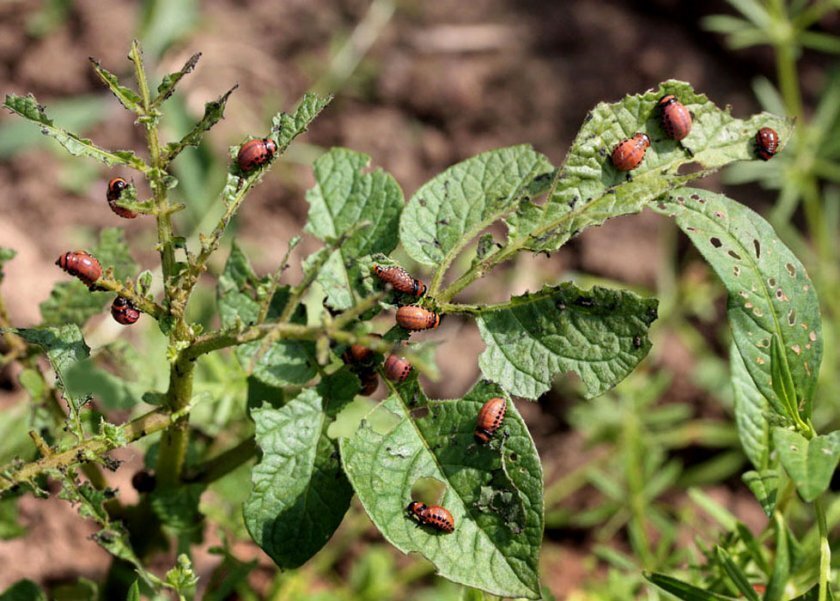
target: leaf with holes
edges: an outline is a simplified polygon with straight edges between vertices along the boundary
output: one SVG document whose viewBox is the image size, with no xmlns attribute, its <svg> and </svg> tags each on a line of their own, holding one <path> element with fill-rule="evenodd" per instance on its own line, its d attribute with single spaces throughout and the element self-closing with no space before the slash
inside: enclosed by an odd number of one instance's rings
<svg viewBox="0 0 840 601">
<path fill-rule="evenodd" d="M 307 341 L 283 340 L 268 344 L 264 339 L 237 346 L 235 352 L 242 366 L 265 384 L 277 387 L 306 384 L 317 373 L 314 358 L 315 352 L 314 343 Z M 258 318 L 268 282 L 268 278 L 256 276 L 245 253 L 235 244 L 217 284 L 217 296 L 222 326 L 227 329 L 241 328 L 245 325 L 255 323 Z M 279 317 L 289 297 L 288 287 L 279 287 L 269 304 L 268 319 Z M 292 321 L 298 323 L 305 323 L 305 314 L 302 306 L 294 315 Z"/>
<path fill-rule="evenodd" d="M 116 151 L 109 151 L 95 145 L 88 139 L 84 139 L 77 135 L 54 125 L 52 120 L 47 117 L 45 107 L 39 105 L 33 94 L 24 97 L 8 94 L 3 105 L 13 112 L 37 125 L 43 134 L 51 137 L 60 143 L 73 156 L 84 156 L 95 159 L 109 166 L 126 166 L 142 171 L 146 171 L 146 166 L 142 159 L 137 156 L 131 151 L 124 150 Z"/>
<path fill-rule="evenodd" d="M 412 197 L 406 207 L 400 225 L 400 239 L 408 254 L 418 262 L 445 270 L 460 250 L 492 223 L 512 213 L 522 199 L 528 197 L 534 180 L 550 172 L 552 167 L 547 159 L 526 144 L 486 152 L 454 165 L 422 186 Z"/>
<path fill-rule="evenodd" d="M 411 380 L 369 414 L 357 431 L 349 438 L 341 440 L 341 453 L 345 471 L 365 510 L 386 539 L 403 552 L 417 552 L 430 560 L 445 578 L 501 596 L 539 598 L 538 560 L 543 528 L 542 471 L 537 453 L 527 428 L 510 399 L 501 430 L 488 445 L 477 445 L 473 438 L 478 411 L 489 398 L 502 395 L 498 386 L 481 381 L 462 399 L 429 402 Z M 436 481 L 446 488 L 438 498 L 413 499 L 441 505 L 450 511 L 455 521 L 454 532 L 447 534 L 419 525 L 406 515 L 406 507 L 412 499 L 412 487 L 426 479 Z"/>
<path fill-rule="evenodd" d="M 255 422 L 257 443 L 262 453 L 260 461 L 253 470 L 251 476 L 253 488 L 244 506 L 245 523 L 253 539 L 280 567 L 288 569 L 300 566 L 320 550 L 332 535 L 349 507 L 353 492 L 339 464 L 336 441 L 327 438 L 326 431 L 332 420 L 326 417 L 321 397 L 312 389 L 308 389 L 280 409 L 267 404 L 252 410 L 251 415 Z"/>
<path fill-rule="evenodd" d="M 73 323 L 59 327 L 45 327 L 26 329 L 0 329 L 0 334 L 6 331 L 14 332 L 27 342 L 43 349 L 56 375 L 57 389 L 63 392 L 64 397 L 68 404 L 70 423 L 76 436 L 82 436 L 82 427 L 80 417 L 81 408 L 88 399 L 85 395 L 76 394 L 66 385 L 65 374 L 74 364 L 87 359 L 90 355 L 90 349 L 86 343 L 78 326 Z"/>
<path fill-rule="evenodd" d="M 748 458 L 757 469 L 764 469 L 769 466 L 772 444 L 770 430 L 770 426 L 765 415 L 770 409 L 767 399 L 759 391 L 746 368 L 744 362 L 734 342 L 730 345 L 731 381 L 733 388 L 735 419 L 741 444 Z"/>
<path fill-rule="evenodd" d="M 696 93 L 690 85 L 684 82 L 669 80 L 642 94 L 629 95 L 617 103 L 600 103 L 588 115 L 552 185 L 548 198 L 544 204 L 525 203 L 511 220 L 508 246 L 518 250 L 554 251 L 578 232 L 616 216 L 638 212 L 649 203 L 669 190 L 710 173 L 734 161 L 755 159 L 754 136 L 760 127 L 771 127 L 779 133 L 783 143 L 790 138 L 793 121 L 764 112 L 745 120 L 735 119 L 728 110 L 721 110 L 704 95 Z M 666 94 L 674 94 L 693 114 L 693 124 L 690 134 L 680 142 L 669 139 L 663 131 L 657 106 L 659 99 Z M 633 136 L 634 132 L 645 132 L 652 143 L 639 167 L 632 171 L 632 176 L 615 168 L 610 159 L 613 150 L 622 140 Z M 697 168 L 687 174 L 680 173 L 689 163 Z M 510 254 L 511 248 L 498 251 Z"/>
<path fill-rule="evenodd" d="M 325 290 L 329 306 L 337 310 L 344 310 L 354 305 L 357 299 L 368 295 L 362 279 L 368 274 L 364 264 L 359 261 L 360 257 L 377 253 L 389 254 L 397 245 L 397 229 L 404 200 L 401 189 L 392 176 L 380 169 L 369 172 L 364 171 L 370 162 L 370 157 L 364 154 L 336 147 L 320 157 L 314 164 L 316 185 L 305 195 L 310 206 L 306 229 L 323 241 L 334 240 L 366 220 L 370 226 L 356 229 L 327 259 L 319 271 L 318 280 Z"/>
<path fill-rule="evenodd" d="M 103 82 L 126 109 L 142 115 L 143 110 L 142 105 L 143 100 L 135 91 L 127 87 L 121 85 L 116 75 L 104 69 L 98 61 L 91 57 L 90 61 L 96 73 Z"/>
<path fill-rule="evenodd" d="M 641 298 L 630 292 L 595 287 L 588 291 L 581 290 L 569 282 L 556 287 L 545 287 L 542 291 L 513 298 L 507 303 L 482 307 L 476 315 L 479 331 L 487 347 L 479 358 L 479 364 L 485 377 L 497 382 L 510 394 L 535 399 L 550 388 L 553 378 L 559 374 L 571 371 L 577 374 L 585 385 L 587 397 L 595 397 L 614 386 L 630 373 L 649 351 L 648 328 L 657 316 L 658 300 Z"/>
<path fill-rule="evenodd" d="M 803 415 L 807 418 L 811 412 L 811 402 L 822 356 L 821 324 L 818 301 L 813 285 L 801 263 L 780 240 L 770 225 L 755 212 L 725 196 L 698 189 L 686 188 L 675 191 L 662 199 L 655 210 L 674 217 L 679 227 L 685 232 L 718 274 L 729 292 L 728 313 L 735 343 L 753 382 L 775 411 L 784 416 L 788 412 L 772 386 L 771 363 L 772 337 L 777 336 L 784 350 L 780 357 L 787 362 Z"/>
<path fill-rule="evenodd" d="M 152 103 L 155 107 L 159 106 L 172 95 L 177 84 L 182 78 L 193 71 L 202 55 L 201 53 L 196 53 L 190 57 L 179 71 L 165 75 L 157 89 L 157 96 Z"/>
<path fill-rule="evenodd" d="M 776 427 L 773 432 L 774 443 L 782 465 L 796 486 L 797 490 L 804 500 L 809 502 L 814 500 L 827 490 L 834 472 L 840 459 L 840 430 L 823 436 L 818 436 L 808 439 L 794 431 Z"/>
<path fill-rule="evenodd" d="M 204 115 L 182 139 L 177 142 L 171 143 L 166 146 L 165 153 L 166 160 L 171 160 L 179 154 L 188 146 L 198 146 L 203 138 L 204 134 L 223 118 L 226 104 L 231 94 L 238 88 L 238 83 L 217 99 L 206 103 L 205 104 Z"/>
</svg>

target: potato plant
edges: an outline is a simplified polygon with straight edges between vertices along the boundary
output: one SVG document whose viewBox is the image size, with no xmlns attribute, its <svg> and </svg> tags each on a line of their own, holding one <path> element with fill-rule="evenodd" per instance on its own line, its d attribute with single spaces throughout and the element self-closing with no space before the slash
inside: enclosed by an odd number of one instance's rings
<svg viewBox="0 0 840 601">
<path fill-rule="evenodd" d="M 501 597 L 541 598 L 539 560 L 544 524 L 542 467 L 533 440 L 512 398 L 536 402 L 558 376 L 575 373 L 587 398 L 599 396 L 626 378 L 651 349 L 648 333 L 657 316 L 657 301 L 628 291 L 555 282 L 497 304 L 459 302 L 461 292 L 519 253 L 553 253 L 588 227 L 647 208 L 673 218 L 715 270 L 729 292 L 732 375 L 740 440 L 754 468 L 743 479 L 769 517 L 778 543 L 775 552 L 754 545 L 745 560 L 734 546 L 718 546 L 698 579 L 646 573 L 651 584 L 685 600 L 744 598 L 773 600 L 830 598 L 830 552 L 823 499 L 840 454 L 839 433 L 817 434 L 810 420 L 822 350 L 817 294 L 802 265 L 761 217 L 733 199 L 688 185 L 732 162 L 756 160 L 755 132 L 764 127 L 777 131 L 782 152 L 794 123 L 767 112 L 740 120 L 682 81 L 665 81 L 654 89 L 597 105 L 588 115 L 560 167 L 528 145 L 491 150 L 454 165 L 425 184 L 406 202 L 398 182 L 382 169 L 369 169 L 371 158 L 349 149 L 332 148 L 316 159 L 305 233 L 322 242 L 322 248 L 304 259 L 302 279 L 287 282 L 288 252 L 270 275 L 256 273 L 244 251 L 233 242 L 223 271 L 215 280 L 218 327 L 206 329 L 190 317 L 191 300 L 239 207 L 289 146 L 331 101 L 308 93 L 291 112 L 275 115 L 268 131 L 243 133 L 243 144 L 262 153 L 258 162 L 242 162 L 241 146 L 231 148 L 227 180 L 217 199 L 225 211 L 216 226 L 193 243 L 177 232 L 172 218 L 192 201 L 179 196 L 171 165 L 221 119 L 233 88 L 206 105 L 203 118 L 180 141 L 162 141 L 159 125 L 166 101 L 197 64 L 198 54 L 152 91 L 137 43 L 130 50 L 137 88 L 127 87 L 95 60 L 92 68 L 145 133 L 149 155 L 106 149 L 56 125 L 33 97 L 6 96 L 5 107 L 38 127 L 71 154 L 133 171 L 147 182 L 153 196 L 142 200 L 131 183 L 112 202 L 119 211 L 155 223 L 160 265 L 140 272 L 119 229 L 105 229 L 90 253 L 104 269 L 90 287 L 68 277 L 41 306 L 42 325 L 15 329 L 0 304 L 6 362 L 22 363 L 21 381 L 37 409 L 30 425 L 34 446 L 0 471 L 0 494 L 47 494 L 47 481 L 59 482 L 62 495 L 100 526 L 95 540 L 138 574 L 127 598 L 169 591 L 183 598 L 193 596 L 197 582 L 188 554 L 202 523 L 199 501 L 207 485 L 258 456 L 242 516 L 252 539 L 283 569 L 298 568 L 329 541 L 356 496 L 376 528 L 396 549 L 425 556 L 443 578 Z M 118 296 L 156 322 L 167 341 L 168 387 L 136 391 L 136 384 L 110 373 L 113 394 L 124 391 L 134 418 L 116 424 L 90 406 L 91 392 L 70 385 L 67 374 L 92 360 L 81 328 Z M 433 360 L 410 332 L 393 324 L 392 312 L 407 304 L 441 316 L 459 315 L 474 321 L 486 346 L 478 361 L 482 376 L 460 399 L 429 399 L 417 374 L 433 372 Z M 202 454 L 189 419 L 207 398 L 194 390 L 196 367 L 224 350 L 234 353 L 248 386 L 248 412 L 255 432 L 217 456 Z M 404 357 L 414 368 L 403 382 L 383 378 L 388 393 L 359 423 L 335 433 L 336 420 L 361 392 L 360 369 L 340 358 L 353 345 L 374 352 L 368 371 L 384 376 L 382 362 L 389 354 Z M 813 507 L 821 527 L 814 545 L 819 567 L 796 565 L 787 546 L 792 536 L 775 505 L 795 492 Z M 100 471 L 118 468 L 108 451 L 158 435 L 135 484 L 142 494 L 138 506 L 125 508 Z M 427 289 L 420 298 L 383 285 L 373 268 L 399 265 L 394 256 L 410 257 L 409 271 L 423 274 Z M 691 131 L 679 142 L 667 136 L 657 104 L 671 94 L 691 112 Z M 495 396 L 506 400 L 504 423 L 486 445 L 475 441 L 476 418 L 484 403 Z M 648 134 L 650 145 L 636 169 L 619 171 L 610 156 L 614 147 L 637 132 Z M 443 507 L 451 513 L 455 528 L 450 534 L 412 519 L 405 510 L 411 500 Z M 162 577 L 148 570 L 148 557 L 174 540 L 180 553 L 177 564 Z M 13 587 L 20 593 L 42 594 L 26 580 Z M 14 257 L 12 249 L 2 249 L 0 266 Z M 300 238 L 287 241 L 290 254 Z"/>
</svg>

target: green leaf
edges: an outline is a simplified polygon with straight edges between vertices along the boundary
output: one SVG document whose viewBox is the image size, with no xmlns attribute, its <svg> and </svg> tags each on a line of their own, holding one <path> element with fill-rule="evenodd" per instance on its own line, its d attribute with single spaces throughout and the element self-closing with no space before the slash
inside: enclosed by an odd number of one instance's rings
<svg viewBox="0 0 840 601">
<path fill-rule="evenodd" d="M 811 412 L 811 402 L 822 356 L 821 324 L 818 301 L 813 285 L 801 263 L 781 241 L 768 223 L 752 210 L 724 196 L 698 189 L 686 188 L 673 192 L 658 203 L 657 211 L 672 216 L 715 270 L 729 292 L 728 313 L 735 343 L 756 386 L 780 415 L 786 415 L 785 407 L 773 389 L 771 371 L 771 349 L 773 336 L 777 336 L 785 351 L 783 355 L 793 379 L 797 398 L 803 402 L 802 414 L 807 418 Z"/>
<path fill-rule="evenodd" d="M 27 530 L 19 523 L 19 517 L 18 498 L 14 497 L 8 497 L 0 500 L 0 540 L 9 540 L 23 536 Z"/>
<path fill-rule="evenodd" d="M 141 601 L 139 582 L 138 580 L 135 580 L 129 589 L 126 599 L 126 601 Z"/>
<path fill-rule="evenodd" d="M 106 304 L 114 298 L 111 292 L 94 292 L 77 280 L 67 282 L 59 282 L 53 289 L 49 297 L 39 305 L 44 325 L 57 326 L 69 323 L 82 326 L 93 316 L 101 312 Z M 107 228 L 101 231 L 99 241 L 92 252 L 104 269 L 111 267 L 115 278 L 122 279 L 133 275 L 138 267 L 131 256 L 121 228 Z"/>
<path fill-rule="evenodd" d="M 742 475 L 742 480 L 754 495 L 759 502 L 768 517 L 772 516 L 776 506 L 779 483 L 779 473 L 774 469 L 770 469 L 759 471 L 748 471 Z"/>
<path fill-rule="evenodd" d="M 781 463 L 795 485 L 801 497 L 810 503 L 827 490 L 832 476 L 840 458 L 840 430 L 827 435 L 813 437 L 809 440 L 798 433 L 784 428 L 776 427 L 773 431 L 774 444 L 780 458 Z"/>
<path fill-rule="evenodd" d="M 15 257 L 17 253 L 14 249 L 2 247 L 0 247 L 0 282 L 2 282 L 5 275 L 3 269 L 6 263 L 11 260 Z"/>
<path fill-rule="evenodd" d="M 648 328 L 656 318 L 658 301 L 654 299 L 643 299 L 630 292 L 595 287 L 588 291 L 582 291 L 569 282 L 556 287 L 546 287 L 539 292 L 512 298 L 508 303 L 480 308 L 477 315 L 479 331 L 487 347 L 479 358 L 479 364 L 485 377 L 497 382 L 511 394 L 534 400 L 550 388 L 553 378 L 558 374 L 573 371 L 582 379 L 588 398 L 595 397 L 614 386 L 630 373 L 649 351 Z"/>
<path fill-rule="evenodd" d="M 406 206 L 400 225 L 400 239 L 408 254 L 420 263 L 445 269 L 464 246 L 491 224 L 513 212 L 521 200 L 529 195 L 529 186 L 536 178 L 550 172 L 553 167 L 546 158 L 526 144 L 486 152 L 454 165 L 422 186 L 413 196 Z"/>
<path fill-rule="evenodd" d="M 157 96 L 152 103 L 152 107 L 158 107 L 173 94 L 176 86 L 182 78 L 192 72 L 197 64 L 203 53 L 198 52 L 190 57 L 179 71 L 165 75 L 157 89 Z"/>
<path fill-rule="evenodd" d="M 768 583 L 763 599 L 763 601 L 780 601 L 784 598 L 785 590 L 789 578 L 791 565 L 788 541 L 788 534 L 786 525 L 782 516 L 778 513 L 774 515 L 776 535 L 776 552 L 773 567 L 772 575 Z"/>
<path fill-rule="evenodd" d="M 143 113 L 142 102 L 142 98 L 133 90 L 120 84 L 117 76 L 103 68 L 97 60 L 91 57 L 90 61 L 96 73 L 103 82 L 126 109 L 139 114 Z"/>
<path fill-rule="evenodd" d="M 284 112 L 276 114 L 272 119 L 272 139 L 276 142 L 278 149 L 278 154 L 283 154 L 294 139 L 306 131 L 311 123 L 318 115 L 332 100 L 332 96 L 321 96 L 307 91 L 292 115 Z"/>
<path fill-rule="evenodd" d="M 0 596 L 0 601 L 47 601 L 47 598 L 43 591 L 33 581 L 26 579 L 18 581 L 3 592 Z"/>
<path fill-rule="evenodd" d="M 554 251 L 584 228 L 602 224 L 608 218 L 637 212 L 670 189 L 680 186 L 734 161 L 755 159 L 754 134 L 761 127 L 773 127 L 784 141 L 790 139 L 792 121 L 766 113 L 744 120 L 733 118 L 728 110 L 720 110 L 704 95 L 696 93 L 688 83 L 670 80 L 642 94 L 631 95 L 616 103 L 600 103 L 587 116 L 555 181 L 548 200 L 542 205 L 525 203 L 510 222 L 509 246 L 535 251 Z M 657 109 L 658 100 L 665 94 L 673 94 L 693 113 L 693 126 L 690 134 L 680 142 L 668 139 L 663 132 Z M 609 155 L 619 142 L 635 133 L 646 132 L 652 141 L 642 164 L 632 172 L 632 177 L 615 169 Z M 697 168 L 685 175 L 679 173 L 680 168 L 691 163 Z"/>
<path fill-rule="evenodd" d="M 326 431 L 330 422 L 323 410 L 322 398 L 312 389 L 308 389 L 280 409 L 266 405 L 251 412 L 256 425 L 257 443 L 262 452 L 261 460 L 252 470 L 253 489 L 244 506 L 245 523 L 253 539 L 281 568 L 290 569 L 302 565 L 324 546 L 340 523 L 350 504 L 353 492 L 340 466 L 336 442 L 327 437 Z"/>
<path fill-rule="evenodd" d="M 306 230 L 323 241 L 336 239 L 365 220 L 372 224 L 368 227 L 356 229 L 325 262 L 318 275 L 318 280 L 326 292 L 329 306 L 337 310 L 348 309 L 355 304 L 356 298 L 366 293 L 362 280 L 367 271 L 359 261 L 360 257 L 377 253 L 389 254 L 397 245 L 397 231 L 400 213 L 404 203 L 402 191 L 392 176 L 380 169 L 364 172 L 371 162 L 368 155 L 341 148 L 334 148 L 317 159 L 314 165 L 316 185 L 306 193 L 306 198 L 310 206 Z"/>
<path fill-rule="evenodd" d="M 93 249 L 93 253 L 101 263 L 103 269 L 112 268 L 115 279 L 121 280 L 132 277 L 136 274 L 138 266 L 130 254 L 130 250 L 124 236 L 124 229 L 115 227 L 105 229 L 101 231 L 98 243 Z"/>
<path fill-rule="evenodd" d="M 780 403 L 786 410 L 786 414 L 791 420 L 795 420 L 798 415 L 798 405 L 795 387 L 790 370 L 777 336 L 773 335 L 771 339 L 771 385 Z"/>
<path fill-rule="evenodd" d="M 25 97 L 10 94 L 5 97 L 4 106 L 13 112 L 26 119 L 33 122 L 40 128 L 42 133 L 55 139 L 72 155 L 93 158 L 109 166 L 126 166 L 143 171 L 147 170 L 145 163 L 131 151 L 123 150 L 113 152 L 98 147 L 89 140 L 55 126 L 52 120 L 48 118 L 44 107 L 38 104 L 34 96 L 30 94 Z"/>
<path fill-rule="evenodd" d="M 745 453 L 753 465 L 758 469 L 768 468 L 770 460 L 771 444 L 770 425 L 767 420 L 766 415 L 770 410 L 768 402 L 755 385 L 734 342 L 730 346 L 731 380 L 733 390 L 735 418 L 740 441 Z"/>
<path fill-rule="evenodd" d="M 231 94 L 238 88 L 238 84 L 230 89 L 216 100 L 205 103 L 204 115 L 201 119 L 182 139 L 177 142 L 167 144 L 165 151 L 165 156 L 167 161 L 171 160 L 179 154 L 188 146 L 198 146 L 203 138 L 204 134 L 223 118 L 226 104 Z"/>
<path fill-rule="evenodd" d="M 644 576 L 648 581 L 669 593 L 684 601 L 736 601 L 735 598 L 722 595 L 702 589 L 690 584 L 661 573 L 645 573 Z"/>
<path fill-rule="evenodd" d="M 261 357 L 257 360 L 264 341 L 257 341 L 236 347 L 236 355 L 245 369 L 266 384 L 278 387 L 304 384 L 316 375 L 314 342 L 306 341 L 278 341 L 267 347 Z M 260 305 L 268 279 L 256 276 L 246 256 L 238 246 L 234 245 L 217 286 L 217 294 L 222 326 L 227 329 L 235 329 L 255 322 L 259 316 Z M 287 287 L 280 287 L 272 298 L 268 318 L 279 316 L 288 299 L 289 292 Z M 301 307 L 292 321 L 304 322 L 305 316 Z"/>
<path fill-rule="evenodd" d="M 336 372 L 322 377 L 317 387 L 318 392 L 324 401 L 324 410 L 330 417 L 334 417 L 348 404 L 353 401 L 355 397 L 360 391 L 360 379 L 352 372 L 348 366 L 344 366 Z"/>
<path fill-rule="evenodd" d="M 720 546 L 716 546 L 716 551 L 717 557 L 727 575 L 732 581 L 743 596 L 749 601 L 761 601 L 749 581 L 742 568 L 735 563 L 728 552 Z"/>
<path fill-rule="evenodd" d="M 157 488 L 150 494 L 151 500 L 151 506 L 161 523 L 179 533 L 198 533 L 203 525 L 203 517 L 199 509 L 200 498 L 207 486 L 203 483 L 194 483 L 171 488 Z"/>
<path fill-rule="evenodd" d="M 60 327 L 49 327 L 26 329 L 8 329 L 20 336 L 27 342 L 42 347 L 56 375 L 57 387 L 63 391 L 69 407 L 71 419 L 78 422 L 79 412 L 82 406 L 88 399 L 84 397 L 71 395 L 65 383 L 65 373 L 76 363 L 89 357 L 90 349 L 84 340 L 81 330 L 74 324 L 70 324 Z"/>
<path fill-rule="evenodd" d="M 480 382 L 462 399 L 438 401 L 427 400 L 413 381 L 409 381 L 371 412 L 353 436 L 341 440 L 341 454 L 346 473 L 365 510 L 385 538 L 404 553 L 417 552 L 433 563 L 442 577 L 501 596 L 539 598 L 538 560 L 543 528 L 542 469 L 532 439 L 514 404 L 510 400 L 502 428 L 503 434 L 484 446 L 477 446 L 473 439 L 476 417 L 481 406 L 491 397 L 501 395 L 499 387 L 484 381 Z M 438 498 L 424 498 L 423 502 L 440 504 L 451 512 L 455 521 L 455 531 L 448 535 L 419 526 L 404 514 L 414 486 L 430 481 L 445 489 Z"/>
</svg>

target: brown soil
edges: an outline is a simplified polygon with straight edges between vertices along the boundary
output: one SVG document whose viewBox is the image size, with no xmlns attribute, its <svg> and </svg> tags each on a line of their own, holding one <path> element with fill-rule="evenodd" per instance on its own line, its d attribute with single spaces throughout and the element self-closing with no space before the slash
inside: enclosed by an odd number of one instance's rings
<svg viewBox="0 0 840 601">
<path fill-rule="evenodd" d="M 409 197 L 420 184 L 449 165 L 481 151 L 527 141 L 559 164 L 587 111 L 598 102 L 641 91 L 668 77 L 690 81 L 720 105 L 731 104 L 737 116 L 757 110 L 749 85 L 751 76 L 773 73 L 769 55 L 763 52 L 725 53 L 719 39 L 698 29 L 699 10 L 673 0 L 627 3 L 611 1 L 491 0 L 420 2 L 400 0 L 395 16 L 379 34 L 368 55 L 303 141 L 322 146 L 341 145 L 371 154 L 372 163 L 393 173 Z M 289 106 L 324 74 L 336 49 L 367 11 L 367 0 L 290 0 L 280 3 L 251 0 L 206 0 L 197 29 L 162 55 L 159 73 L 176 70 L 192 52 L 204 52 L 198 68 L 180 87 L 189 110 L 198 118 L 205 103 L 238 82 L 224 121 L 206 138 L 217 159 L 247 135 L 264 130 L 267 115 Z M 103 170 L 72 192 L 58 178 L 74 167 L 53 148 L 30 148 L 0 163 L 0 243 L 20 251 L 9 267 L 3 294 L 16 325 L 36 324 L 39 304 L 62 275 L 51 265 L 60 252 L 86 243 L 91 232 L 107 226 L 125 226 L 131 240 L 149 240 L 154 228 L 148 220 L 121 221 L 104 206 L 104 181 L 118 173 Z M 134 2 L 77 0 L 67 19 L 42 38 L 26 33 L 42 2 L 21 0 L 0 5 L 0 77 L 5 92 L 34 93 L 47 106 L 77 94 L 105 94 L 86 63 L 90 55 L 119 75 L 128 76 L 127 47 L 139 24 Z M 496 300 L 566 278 L 569 271 L 581 271 L 654 290 L 665 221 L 646 215 L 621 219 L 589 231 L 553 257 L 524 257 L 468 291 L 467 297 Z M 108 564 L 106 555 L 87 538 L 92 530 L 63 502 L 27 499 L 20 506 L 30 534 L 18 541 L 0 543 L 0 589 L 23 575 L 41 582 L 76 576 L 100 578 Z M 276 168 L 242 210 L 237 231 L 260 271 L 272 270 L 285 250 L 288 239 L 300 230 L 308 210 L 302 193 L 312 182 L 307 167 Z M 571 470 L 588 456 L 578 439 L 569 438 L 565 414 L 572 400 L 557 394 L 522 410 L 535 433 L 549 476 Z M 432 337 L 440 342 L 441 381 L 428 385 L 434 397 L 461 395 L 478 374 L 475 358 L 484 348 L 474 328 L 451 318 Z M 590 576 L 586 547 L 565 543 L 546 552 L 547 583 L 560 599 Z M 142 149 L 142 135 L 114 100 L 105 120 L 84 133 L 103 146 Z M 691 382 L 692 358 L 689 352 L 657 353 L 662 366 L 675 374 L 674 400 L 705 402 Z M 808 64 L 805 79 L 819 86 L 821 64 Z M 726 12 L 725 2 L 700 3 L 704 14 Z M 155 255 L 147 251 L 136 256 L 146 266 L 154 265 Z M 298 259 L 318 246 L 309 238 L 301 246 Z M 759 203 L 754 191 L 741 188 L 740 198 Z M 3 395 L 21 399 L 20 390 Z M 743 510 L 754 516 L 755 503 Z M 13 122 L 3 115 L 0 125 Z"/>
</svg>

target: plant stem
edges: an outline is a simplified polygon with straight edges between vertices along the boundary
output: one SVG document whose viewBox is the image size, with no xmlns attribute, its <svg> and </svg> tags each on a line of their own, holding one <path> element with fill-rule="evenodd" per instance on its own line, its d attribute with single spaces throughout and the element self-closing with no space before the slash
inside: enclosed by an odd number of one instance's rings
<svg viewBox="0 0 840 601">
<path fill-rule="evenodd" d="M 56 453 L 27 464 L 18 469 L 0 470 L 0 494 L 10 489 L 17 484 L 28 482 L 46 471 L 65 468 L 78 464 L 92 461 L 113 447 L 105 438 L 95 437 L 84 441 L 64 451 Z M 126 424 L 123 429 L 127 442 L 131 442 L 162 430 L 172 423 L 173 416 L 163 409 L 157 409 L 138 418 Z"/>
<path fill-rule="evenodd" d="M 820 560 L 818 601 L 826 601 L 829 591 L 828 587 L 831 567 L 831 550 L 828 538 L 828 531 L 823 496 L 816 499 L 814 504 L 818 525 L 820 541 Z"/>
<path fill-rule="evenodd" d="M 143 104 L 145 114 L 140 118 L 145 127 L 152 168 L 148 175 L 154 198 L 154 203 L 157 211 L 156 216 L 159 251 L 161 256 L 163 270 L 164 286 L 169 297 L 169 278 L 175 274 L 175 266 L 174 247 L 172 241 L 172 230 L 171 215 L 168 204 L 167 186 L 164 180 L 165 172 L 163 165 L 157 126 L 157 111 L 153 108 L 139 42 L 134 40 L 130 53 L 130 57 L 135 66 L 135 74 Z"/>
<path fill-rule="evenodd" d="M 181 478 L 189 441 L 189 412 L 183 412 L 164 433 L 161 439 L 156 473 L 158 484 L 162 489 L 173 488 L 177 485 Z M 188 406 L 192 396 L 193 380 L 195 364 L 187 355 L 181 354 L 172 366 L 170 374 L 170 383 L 167 395 L 169 408 L 173 413 L 179 412 Z"/>
<path fill-rule="evenodd" d="M 189 482 L 199 482 L 207 484 L 220 479 L 254 457 L 257 451 L 255 437 L 251 436 L 233 447 L 215 456 L 196 468 L 193 473 L 184 478 Z"/>
</svg>

